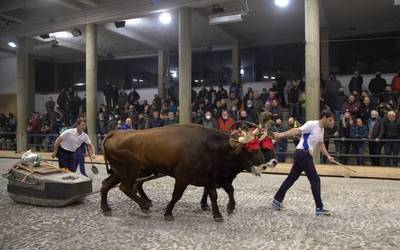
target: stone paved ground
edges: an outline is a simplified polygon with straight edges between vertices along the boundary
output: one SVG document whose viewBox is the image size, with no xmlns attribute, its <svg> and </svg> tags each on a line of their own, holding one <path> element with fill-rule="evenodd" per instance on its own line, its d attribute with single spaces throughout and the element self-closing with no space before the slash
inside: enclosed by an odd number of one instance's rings
<svg viewBox="0 0 400 250">
<path fill-rule="evenodd" d="M 6 180 L 0 177 L 0 249 L 354 249 L 400 249 L 400 181 L 333 178 L 322 178 L 323 201 L 334 210 L 334 217 L 315 217 L 313 202 L 307 178 L 301 177 L 288 194 L 285 201 L 289 211 L 281 212 L 269 209 L 271 198 L 285 176 L 275 175 L 264 175 L 260 179 L 247 174 L 241 174 L 234 183 L 236 189 L 237 211 L 229 217 L 224 208 L 227 203 L 226 195 L 219 190 L 219 203 L 225 219 L 224 223 L 214 223 L 210 212 L 201 212 L 198 204 L 201 193 L 201 188 L 189 187 L 174 209 L 175 222 L 163 221 L 164 208 L 172 195 L 173 179 L 166 178 L 147 183 L 145 187 L 154 204 L 151 215 L 142 214 L 137 205 L 117 189 L 110 191 L 109 199 L 113 210 L 113 217 L 103 217 L 99 207 L 99 193 L 89 197 L 82 203 L 62 208 L 48 208 L 17 204 L 10 200 L 6 192 Z M 15 161 L 2 159 L 0 163 L 1 174 Z M 106 175 L 102 173 L 94 178 L 94 189 L 99 190 L 101 177 Z"/>
</svg>

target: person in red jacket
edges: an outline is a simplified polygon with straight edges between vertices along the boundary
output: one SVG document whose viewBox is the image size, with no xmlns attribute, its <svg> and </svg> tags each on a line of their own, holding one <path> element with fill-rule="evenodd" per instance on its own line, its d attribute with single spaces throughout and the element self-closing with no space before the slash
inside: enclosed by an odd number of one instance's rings
<svg viewBox="0 0 400 250">
<path fill-rule="evenodd" d="M 398 74 L 394 76 L 391 83 L 391 87 L 392 91 L 396 96 L 398 100 L 397 100 L 399 103 L 400 99 L 400 70 L 399 70 Z"/>
<path fill-rule="evenodd" d="M 221 116 L 218 120 L 218 129 L 226 132 L 230 132 L 232 130 L 232 126 L 234 123 L 235 122 L 233 118 L 230 117 L 228 111 L 226 110 L 224 110 L 221 115 Z"/>
</svg>

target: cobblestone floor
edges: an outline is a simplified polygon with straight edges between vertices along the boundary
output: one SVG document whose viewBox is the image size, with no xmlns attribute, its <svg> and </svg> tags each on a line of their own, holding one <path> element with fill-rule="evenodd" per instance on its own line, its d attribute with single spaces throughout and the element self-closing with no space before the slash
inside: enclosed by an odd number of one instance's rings
<svg viewBox="0 0 400 250">
<path fill-rule="evenodd" d="M 177 204 L 174 211 L 175 222 L 164 221 L 163 216 L 164 209 L 171 196 L 173 185 L 173 179 L 165 178 L 145 184 L 145 189 L 153 201 L 154 206 L 150 215 L 143 214 L 137 205 L 117 189 L 110 191 L 109 200 L 113 209 L 113 217 L 103 217 L 100 208 L 100 194 L 95 194 L 86 198 L 84 202 L 63 208 L 48 208 L 17 204 L 10 200 L 6 191 L 7 180 L 0 178 L 0 249 L 400 249 L 400 181 L 335 178 L 321 178 L 324 204 L 335 211 L 332 217 L 315 217 L 311 192 L 306 177 L 301 177 L 288 193 L 285 201 L 288 211 L 280 212 L 269 208 L 271 198 L 285 177 L 278 175 L 264 175 L 260 179 L 247 174 L 241 174 L 235 181 L 237 209 L 233 215 L 228 216 L 224 209 L 227 203 L 227 196 L 219 190 L 219 203 L 225 219 L 224 223 L 214 223 L 210 212 L 201 211 L 198 204 L 203 190 L 195 187 L 188 188 L 183 197 Z M 4 173 L 16 161 L 1 159 L 0 164 L 0 172 Z M 104 172 L 94 178 L 94 191 L 99 189 Z"/>
</svg>

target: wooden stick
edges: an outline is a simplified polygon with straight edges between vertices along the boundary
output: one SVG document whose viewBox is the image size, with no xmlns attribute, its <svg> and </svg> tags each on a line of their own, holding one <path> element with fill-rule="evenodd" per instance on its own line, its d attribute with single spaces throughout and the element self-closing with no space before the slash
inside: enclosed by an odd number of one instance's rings
<svg viewBox="0 0 400 250">
<path fill-rule="evenodd" d="M 340 163 L 335 160 L 332 160 L 333 164 L 334 162 L 335 164 L 340 166 L 352 172 L 356 173 L 358 172 L 354 170 L 349 168 L 350 167 L 347 167 L 344 165 Z"/>
</svg>

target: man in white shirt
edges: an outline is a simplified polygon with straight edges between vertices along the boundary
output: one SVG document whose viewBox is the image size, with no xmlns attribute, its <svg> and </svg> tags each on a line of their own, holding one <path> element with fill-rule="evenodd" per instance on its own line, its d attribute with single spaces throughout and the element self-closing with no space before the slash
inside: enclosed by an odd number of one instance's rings
<svg viewBox="0 0 400 250">
<path fill-rule="evenodd" d="M 75 128 L 68 129 L 61 133 L 57 138 L 54 145 L 54 150 L 51 156 L 53 158 L 58 157 L 59 167 L 62 168 L 68 168 L 70 171 L 75 172 L 77 167 L 74 161 L 74 152 L 85 142 L 88 146 L 90 155 L 94 158 L 95 154 L 95 150 L 93 145 L 91 142 L 89 137 L 84 131 L 86 128 L 86 121 L 82 119 L 79 119 Z"/>
<path fill-rule="evenodd" d="M 312 154 L 315 148 L 318 146 L 322 154 L 326 156 L 329 161 L 333 161 L 335 159 L 330 156 L 324 144 L 324 128 L 327 128 L 332 123 L 333 115 L 330 111 L 322 111 L 319 120 L 309 121 L 299 128 L 294 128 L 282 133 L 275 133 L 273 134 L 276 139 L 287 137 L 292 137 L 301 135 L 301 139 L 297 146 L 294 154 L 293 165 L 289 174 L 285 181 L 284 181 L 275 195 L 272 204 L 272 208 L 279 210 L 283 209 L 282 203 L 286 193 L 289 189 L 299 177 L 303 171 L 304 171 L 311 185 L 312 192 L 316 206 L 316 215 L 330 215 L 329 210 L 323 208 L 320 191 L 320 180 L 314 164 Z"/>
</svg>

